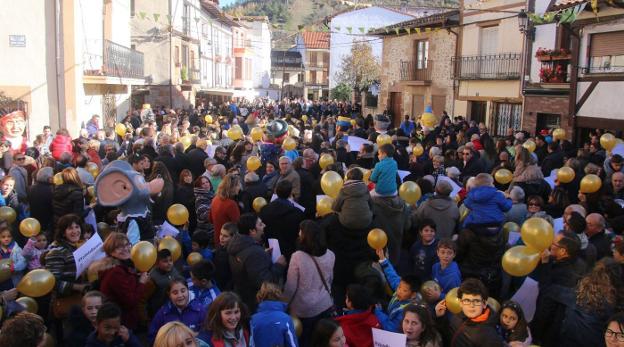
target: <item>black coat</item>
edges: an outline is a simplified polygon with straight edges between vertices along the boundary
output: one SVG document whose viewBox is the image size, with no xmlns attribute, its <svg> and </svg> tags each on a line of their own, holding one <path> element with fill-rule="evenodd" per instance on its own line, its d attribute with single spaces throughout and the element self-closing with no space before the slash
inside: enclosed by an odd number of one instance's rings
<svg viewBox="0 0 624 347">
<path fill-rule="evenodd" d="M 194 180 L 195 179 L 202 175 L 205 171 L 204 162 L 208 157 L 205 151 L 199 148 L 196 148 L 189 151 L 186 155 L 190 163 L 189 167 L 193 175 Z"/>
<path fill-rule="evenodd" d="M 295 170 L 299 174 L 300 180 L 300 193 L 299 202 L 305 209 L 304 213 L 307 218 L 313 219 L 316 211 L 315 207 L 316 205 L 316 197 L 314 193 L 314 188 L 315 180 L 312 174 L 306 168 L 300 168 Z"/>
<path fill-rule="evenodd" d="M 159 161 L 163 163 L 166 167 L 173 181 L 176 182 L 179 180 L 179 177 L 181 169 L 176 158 L 170 155 L 160 155 L 153 160 L 155 161 Z"/>
<path fill-rule="evenodd" d="M 268 200 L 268 190 L 265 184 L 260 181 L 249 184 L 246 184 L 244 190 L 240 194 L 239 200 L 243 205 L 243 212 L 254 212 L 252 204 L 254 199 L 258 197 L 262 197 Z"/>
<path fill-rule="evenodd" d="M 547 155 L 544 159 L 541 166 L 544 177 L 548 177 L 553 169 L 561 168 L 564 164 L 564 153 L 561 151 L 556 151 Z"/>
<path fill-rule="evenodd" d="M 447 317 L 444 316 L 436 319 L 436 323 L 440 328 L 446 346 L 455 347 L 504 347 L 502 338 L 498 333 L 495 326 L 498 322 L 498 315 L 493 311 L 489 309 L 489 315 L 484 322 L 475 322 L 467 317 L 462 313 L 457 315 L 453 314 L 447 314 Z"/>
<path fill-rule="evenodd" d="M 267 238 L 274 238 L 278 240 L 280 245 L 280 249 L 285 257 L 289 259 L 291 254 L 296 250 L 296 242 L 299 232 L 299 225 L 305 218 L 304 213 L 296 207 L 287 204 L 280 199 L 277 199 L 266 206 L 261 210 L 260 217 L 266 226 L 264 231 Z"/>
<path fill-rule="evenodd" d="M 195 197 L 194 191 L 191 185 L 182 184 L 178 184 L 175 189 L 174 198 L 173 202 L 181 204 L 185 206 L 189 212 L 189 230 L 194 231 L 197 222 L 196 218 Z"/>
<path fill-rule="evenodd" d="M 54 186 L 50 183 L 42 183 L 38 182 L 30 187 L 28 193 L 28 201 L 30 208 L 31 217 L 37 219 L 40 223 L 43 231 L 54 232 L 52 215 L 50 212 L 50 202 L 53 198 Z"/>
<path fill-rule="evenodd" d="M 177 151 L 175 151 L 175 158 L 179 168 L 180 168 L 180 172 L 183 169 L 189 169 L 189 171 L 191 167 L 190 160 L 187 154 L 183 152 Z M 179 177 L 175 177 L 177 178 L 174 178 L 174 181 L 178 181 Z M 193 175 L 194 180 L 197 176 Z"/>
<path fill-rule="evenodd" d="M 53 193 L 53 198 L 52 203 L 54 219 L 56 220 L 65 215 L 71 213 L 77 214 L 78 216 L 83 217 L 85 211 L 84 206 L 84 197 L 83 190 L 79 186 L 68 184 L 62 184 L 55 187 Z"/>
<path fill-rule="evenodd" d="M 609 257 L 612 255 L 611 246 L 611 242 L 609 238 L 606 234 L 605 231 L 601 231 L 601 232 L 592 236 L 588 238 L 590 244 L 594 245 L 596 249 L 597 253 L 597 261 L 605 257 Z"/>
<path fill-rule="evenodd" d="M 75 306 L 70 309 L 67 321 L 67 331 L 64 340 L 65 346 L 70 347 L 81 347 L 85 346 L 88 337 L 95 329 L 91 323 L 83 313 L 79 306 Z"/>
<path fill-rule="evenodd" d="M 481 160 L 475 156 L 474 156 L 464 165 L 462 165 L 461 170 L 461 180 L 463 181 L 464 178 L 468 177 L 472 177 L 477 175 L 480 173 L 485 172 L 484 169 L 483 164 Z"/>
</svg>

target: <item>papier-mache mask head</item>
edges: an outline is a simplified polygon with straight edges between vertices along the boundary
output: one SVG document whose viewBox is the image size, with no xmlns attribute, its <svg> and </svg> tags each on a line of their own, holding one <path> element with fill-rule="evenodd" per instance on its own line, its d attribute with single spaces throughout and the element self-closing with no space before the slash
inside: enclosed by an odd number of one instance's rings
<svg viewBox="0 0 624 347">
<path fill-rule="evenodd" d="M 131 216 L 145 215 L 149 210 L 150 196 L 160 193 L 164 185 L 163 179 L 159 178 L 154 179 L 150 182 L 146 182 L 144 177 L 133 169 L 128 162 L 120 160 L 115 160 L 105 167 L 98 176 L 95 183 L 95 191 L 98 203 L 103 206 L 112 207 L 119 207 L 122 211 L 122 215 Z"/>
</svg>

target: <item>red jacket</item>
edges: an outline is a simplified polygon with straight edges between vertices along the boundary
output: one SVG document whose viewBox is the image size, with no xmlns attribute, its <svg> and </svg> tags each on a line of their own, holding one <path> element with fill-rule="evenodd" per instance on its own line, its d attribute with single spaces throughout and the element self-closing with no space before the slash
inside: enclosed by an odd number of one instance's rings
<svg viewBox="0 0 624 347">
<path fill-rule="evenodd" d="M 371 310 L 367 310 L 362 312 L 348 314 L 335 318 L 342 328 L 348 345 L 350 346 L 367 347 L 373 347 L 372 328 L 377 328 L 381 329 L 381 326 L 377 318 Z"/>
<path fill-rule="evenodd" d="M 240 210 L 238 206 L 237 202 L 231 199 L 223 199 L 217 196 L 213 199 L 211 205 L 210 210 L 209 221 L 213 224 L 214 228 L 214 244 L 217 245 L 219 244 L 220 231 L 223 225 L 228 222 L 232 222 L 237 223 L 240 217 Z"/>
<path fill-rule="evenodd" d="M 126 265 L 117 265 L 109 269 L 103 271 L 99 273 L 100 285 L 100 290 L 106 297 L 106 298 L 119 305 L 122 310 L 122 324 L 130 329 L 137 329 L 139 321 L 139 314 L 138 307 L 139 303 L 144 296 L 145 285 L 138 281 L 138 275 Z"/>
<path fill-rule="evenodd" d="M 50 145 L 50 150 L 54 159 L 59 160 L 62 153 L 67 152 L 72 153 L 73 151 L 72 141 L 70 137 L 62 135 L 56 135 Z"/>
</svg>

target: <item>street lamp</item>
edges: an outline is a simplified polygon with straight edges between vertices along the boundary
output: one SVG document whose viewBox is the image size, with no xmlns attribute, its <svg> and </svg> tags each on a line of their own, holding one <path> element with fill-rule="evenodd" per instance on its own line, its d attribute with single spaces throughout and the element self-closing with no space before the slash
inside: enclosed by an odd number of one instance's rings
<svg viewBox="0 0 624 347">
<path fill-rule="evenodd" d="M 524 34 L 526 35 L 527 39 L 533 40 L 535 36 L 535 30 L 534 26 L 530 23 L 528 16 L 524 9 L 521 9 L 518 15 L 518 19 L 519 31 Z"/>
</svg>

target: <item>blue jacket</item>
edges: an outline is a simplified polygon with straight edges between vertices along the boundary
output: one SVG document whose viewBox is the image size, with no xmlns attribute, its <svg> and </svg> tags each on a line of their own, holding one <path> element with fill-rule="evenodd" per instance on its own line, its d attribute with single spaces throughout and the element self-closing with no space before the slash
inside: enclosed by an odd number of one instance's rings
<svg viewBox="0 0 624 347">
<path fill-rule="evenodd" d="M 399 327 L 401 326 L 401 322 L 403 318 L 403 310 L 408 305 L 414 303 L 414 300 L 404 300 L 400 301 L 397 297 L 396 291 L 399 285 L 401 280 L 389 260 L 385 259 L 381 264 L 383 270 L 387 281 L 390 287 L 394 292 L 385 312 L 378 308 L 375 310 L 375 314 L 382 326 L 383 330 L 394 332 L 399 332 Z"/>
<path fill-rule="evenodd" d="M 189 288 L 190 296 L 189 300 L 199 302 L 204 309 L 207 310 L 211 304 L 221 292 L 214 282 L 210 281 L 212 282 L 212 287 L 203 289 L 199 288 L 192 284 Z"/>
<path fill-rule="evenodd" d="M 507 199 L 503 194 L 494 187 L 486 186 L 480 186 L 470 190 L 464 202 L 464 204 L 470 211 L 464 222 L 464 226 L 467 227 L 470 225 L 481 224 L 490 224 L 503 223 L 505 220 L 505 212 L 511 209 L 512 205 L 511 199 Z"/>
<path fill-rule="evenodd" d="M 298 343 L 293 323 L 291 317 L 286 313 L 287 307 L 287 303 L 276 301 L 264 301 L 259 304 L 256 314 L 251 317 L 251 333 L 253 342 L 255 347 L 273 347 L 271 346 L 297 347 Z"/>
<path fill-rule="evenodd" d="M 370 177 L 370 181 L 375 182 L 375 190 L 378 194 L 383 195 L 392 195 L 397 193 L 397 188 L 396 177 L 398 170 L 397 162 L 393 158 L 387 157 L 380 161 L 376 164 Z"/>
<path fill-rule="evenodd" d="M 454 288 L 459 287 L 461 283 L 461 273 L 459 268 L 456 262 L 452 261 L 450 265 L 446 269 L 442 270 L 439 262 L 435 263 L 432 268 L 432 276 L 435 281 L 441 286 L 442 290 L 442 295 L 440 299 L 444 298 L 445 294 L 450 290 Z"/>
<path fill-rule="evenodd" d="M 111 344 L 107 344 L 104 342 L 97 339 L 97 331 L 93 331 L 88 337 L 86 342 L 85 347 L 141 347 L 142 345 L 139 339 L 131 332 L 129 333 L 129 337 L 128 341 L 124 343 L 119 335 L 113 340 Z"/>
<path fill-rule="evenodd" d="M 205 249 L 201 249 L 199 252 L 202 256 L 204 260 L 208 260 L 213 261 L 213 256 L 214 258 L 213 252 L 212 250 L 208 248 L 203 248 Z"/>
<path fill-rule="evenodd" d="M 152 344 L 159 329 L 166 323 L 174 321 L 180 321 L 186 325 L 194 331 L 199 331 L 206 315 L 206 311 L 198 301 L 192 301 L 181 311 L 170 301 L 168 300 L 165 305 L 160 308 L 152 320 L 148 333 L 148 339 Z"/>
</svg>

